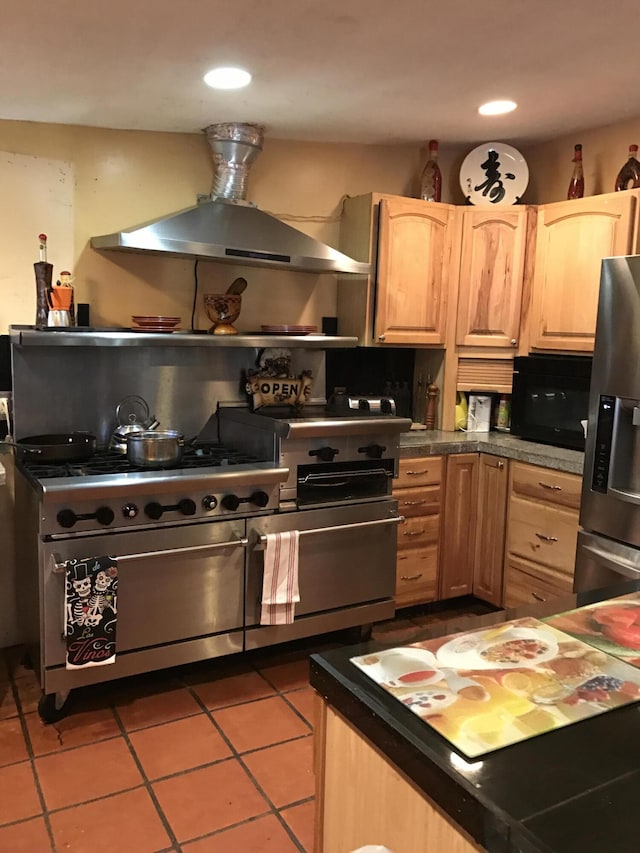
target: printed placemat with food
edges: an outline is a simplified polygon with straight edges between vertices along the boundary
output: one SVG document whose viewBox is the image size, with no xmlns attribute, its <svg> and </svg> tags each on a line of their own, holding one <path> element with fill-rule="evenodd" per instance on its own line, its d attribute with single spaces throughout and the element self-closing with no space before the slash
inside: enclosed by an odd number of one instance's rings
<svg viewBox="0 0 640 853">
<path fill-rule="evenodd" d="M 351 658 L 351 662 L 401 703 L 436 730 L 465 755 L 473 758 L 515 743 L 640 700 L 640 670 L 550 625 L 528 618 L 507 622 L 487 629 L 457 634 Z"/>
<path fill-rule="evenodd" d="M 636 592 L 572 610 L 541 620 L 546 623 L 608 654 L 622 659 L 633 666 L 640 667 L 640 592 Z"/>
</svg>

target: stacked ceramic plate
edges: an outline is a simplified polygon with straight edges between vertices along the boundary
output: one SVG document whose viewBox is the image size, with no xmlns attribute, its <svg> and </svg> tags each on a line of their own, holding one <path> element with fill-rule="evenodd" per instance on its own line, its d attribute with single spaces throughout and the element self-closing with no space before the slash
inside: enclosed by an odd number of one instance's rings
<svg viewBox="0 0 640 853">
<path fill-rule="evenodd" d="M 143 332 L 161 332 L 168 333 L 178 330 L 181 317 L 153 316 L 132 315 L 132 330 Z"/>
<path fill-rule="evenodd" d="M 281 335 L 299 335 L 303 336 L 317 332 L 317 326 L 313 325 L 281 325 L 262 325 L 261 328 L 262 332 L 266 334 Z"/>
</svg>

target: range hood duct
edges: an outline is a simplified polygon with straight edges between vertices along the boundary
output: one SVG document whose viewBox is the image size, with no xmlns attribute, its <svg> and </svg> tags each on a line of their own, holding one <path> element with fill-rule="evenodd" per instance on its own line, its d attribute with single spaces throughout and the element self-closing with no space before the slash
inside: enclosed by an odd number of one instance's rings
<svg viewBox="0 0 640 853">
<path fill-rule="evenodd" d="M 250 167 L 262 149 L 263 127 L 253 124 L 223 123 L 209 126 L 204 131 L 213 153 L 215 172 L 210 196 L 204 198 L 195 206 L 127 230 L 91 238 L 93 248 L 190 258 L 207 259 L 232 263 L 315 273 L 369 274 L 371 265 L 357 261 L 289 226 L 246 201 L 246 188 Z"/>
</svg>

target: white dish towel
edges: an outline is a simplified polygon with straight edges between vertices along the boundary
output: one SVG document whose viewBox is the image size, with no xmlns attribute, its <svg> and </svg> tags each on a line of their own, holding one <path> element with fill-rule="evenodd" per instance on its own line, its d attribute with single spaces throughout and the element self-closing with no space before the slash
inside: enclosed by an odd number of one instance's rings
<svg viewBox="0 0 640 853">
<path fill-rule="evenodd" d="M 290 624 L 294 621 L 295 605 L 300 599 L 298 580 L 299 546 L 299 531 L 295 530 L 279 533 L 267 534 L 264 567 L 261 614 L 260 625 Z"/>
</svg>

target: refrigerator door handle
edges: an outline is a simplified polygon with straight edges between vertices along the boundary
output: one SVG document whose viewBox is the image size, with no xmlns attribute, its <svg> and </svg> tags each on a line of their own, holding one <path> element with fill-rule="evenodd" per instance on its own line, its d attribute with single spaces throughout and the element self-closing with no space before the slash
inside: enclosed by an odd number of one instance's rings
<svg viewBox="0 0 640 853">
<path fill-rule="evenodd" d="M 633 492 L 629 492 L 622 490 L 613 488 L 609 488 L 607 494 L 619 499 L 636 505 L 640 505 L 640 494 Z"/>
<path fill-rule="evenodd" d="M 582 549 L 597 558 L 599 562 L 615 570 L 623 567 L 636 572 L 638 571 L 638 566 L 632 562 L 619 558 L 612 557 L 611 554 L 589 544 L 582 543 Z"/>
</svg>

